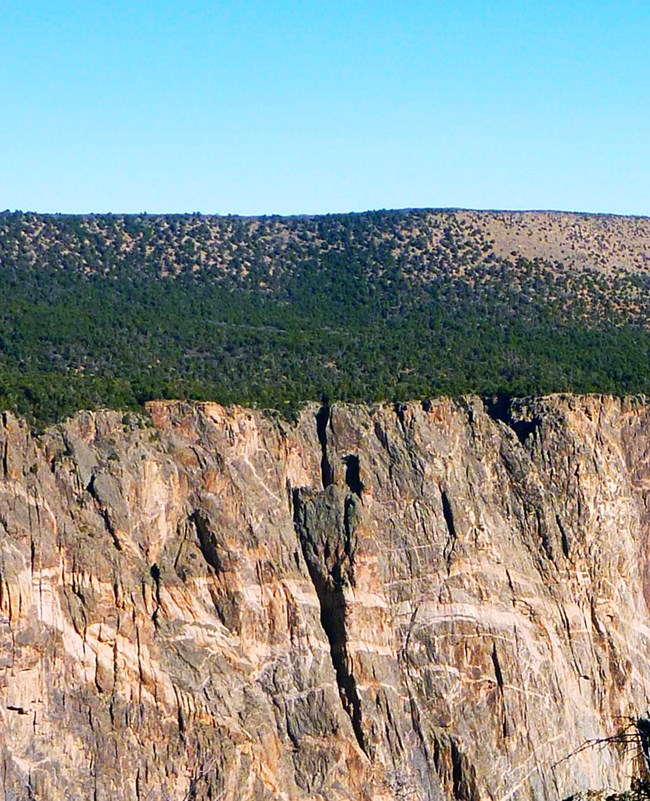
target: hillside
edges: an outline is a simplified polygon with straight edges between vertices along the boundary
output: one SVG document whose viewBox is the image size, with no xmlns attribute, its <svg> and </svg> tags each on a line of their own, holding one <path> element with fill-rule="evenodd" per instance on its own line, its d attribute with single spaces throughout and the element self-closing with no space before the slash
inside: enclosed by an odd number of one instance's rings
<svg viewBox="0 0 650 801">
<path fill-rule="evenodd" d="M 323 398 L 376 402 L 464 393 L 529 395 L 559 391 L 630 393 L 650 393 L 650 219 L 579 214 L 408 210 L 314 217 L 250 218 L 192 215 L 76 216 L 5 213 L 0 215 L 0 404 L 40 422 L 53 421 L 80 409 L 107 406 L 132 409 L 152 398 L 209 399 L 278 408 L 290 414 L 303 402 Z"/>
</svg>

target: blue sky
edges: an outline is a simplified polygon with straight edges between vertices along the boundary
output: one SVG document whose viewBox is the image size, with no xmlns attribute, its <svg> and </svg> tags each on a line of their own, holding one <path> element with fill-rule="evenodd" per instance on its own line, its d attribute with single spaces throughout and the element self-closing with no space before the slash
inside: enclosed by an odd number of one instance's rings
<svg viewBox="0 0 650 801">
<path fill-rule="evenodd" d="M 529 2 L 525 0 L 288 1 L 122 0 L 73 2 L 69 0 L 0 0 L 0 208 L 58 212 L 314 213 L 400 207 L 545 208 L 650 215 L 650 58 L 650 4 L 646 2 Z"/>
</svg>

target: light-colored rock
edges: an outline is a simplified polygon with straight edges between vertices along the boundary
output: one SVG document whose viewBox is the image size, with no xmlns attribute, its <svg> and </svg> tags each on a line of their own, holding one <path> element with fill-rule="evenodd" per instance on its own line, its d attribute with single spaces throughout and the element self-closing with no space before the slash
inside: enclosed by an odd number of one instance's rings
<svg viewBox="0 0 650 801">
<path fill-rule="evenodd" d="M 587 788 L 624 789 L 635 769 L 633 751 L 580 745 L 615 733 L 627 718 L 645 714 L 650 703 L 650 409 L 640 401 L 556 396 L 489 410 L 476 398 L 407 406 L 307 408 L 294 426 L 262 413 L 210 404 L 152 403 L 151 420 L 113 412 L 85 413 L 37 438 L 8 414 L 0 431 L 0 785 L 5 799 L 161 801 L 165 799 L 387 801 L 391 799 L 490 801 L 564 798 Z"/>
</svg>

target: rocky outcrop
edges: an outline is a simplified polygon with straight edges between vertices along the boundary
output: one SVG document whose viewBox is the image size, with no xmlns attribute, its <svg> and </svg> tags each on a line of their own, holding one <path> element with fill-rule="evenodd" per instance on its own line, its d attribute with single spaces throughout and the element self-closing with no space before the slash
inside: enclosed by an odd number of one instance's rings
<svg viewBox="0 0 650 801">
<path fill-rule="evenodd" d="M 295 425 L 259 412 L 208 404 L 153 403 L 148 418 L 111 412 L 85 413 L 38 437 L 16 418 L 5 416 L 0 432 L 0 783 L 5 799 L 161 801 L 165 799 L 387 801 L 391 799 L 481 801 L 565 798 L 587 787 L 624 789 L 635 768 L 635 754 L 616 747 L 580 749 L 588 740 L 612 736 L 627 718 L 647 713 L 650 682 L 650 409 L 642 401 L 558 396 L 513 404 L 468 398 L 402 406 L 307 408 Z"/>
</svg>

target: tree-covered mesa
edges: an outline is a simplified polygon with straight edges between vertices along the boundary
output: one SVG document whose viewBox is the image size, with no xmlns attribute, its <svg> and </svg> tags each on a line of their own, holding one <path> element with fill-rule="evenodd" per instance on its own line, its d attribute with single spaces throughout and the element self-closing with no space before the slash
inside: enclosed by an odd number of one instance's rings
<svg viewBox="0 0 650 801">
<path fill-rule="evenodd" d="M 566 265 L 555 260 L 498 254 L 486 232 L 452 211 L 425 210 L 284 218 L 209 217 L 200 215 L 150 216 L 0 214 L 0 405 L 43 424 L 59 419 L 81 408 L 111 407 L 133 409 L 152 398 L 205 399 L 291 411 L 304 402 L 324 397 L 354 401 L 397 401 L 463 393 L 528 395 L 561 391 L 627 393 L 650 393 L 648 273 L 638 270 Z"/>
</svg>

